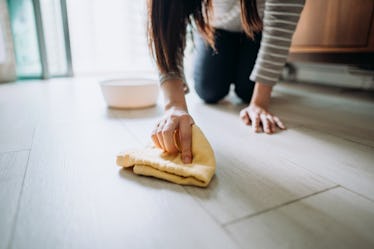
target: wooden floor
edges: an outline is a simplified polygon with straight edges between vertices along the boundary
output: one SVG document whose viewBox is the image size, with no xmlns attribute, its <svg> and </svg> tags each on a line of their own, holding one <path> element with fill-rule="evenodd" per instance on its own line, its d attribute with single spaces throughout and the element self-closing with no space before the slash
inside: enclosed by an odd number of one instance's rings
<svg viewBox="0 0 374 249">
<path fill-rule="evenodd" d="M 142 147 L 150 142 L 149 136 L 155 121 L 162 113 L 161 106 L 136 112 L 106 109 L 96 79 L 57 79 L 52 81 L 19 83 L 0 85 L 0 248 L 80 248 L 179 248 L 193 249 L 204 248 L 299 248 L 374 248 L 374 93 L 297 84 L 281 84 L 276 87 L 271 110 L 280 116 L 288 126 L 288 130 L 274 135 L 254 134 L 239 121 L 238 112 L 243 106 L 232 96 L 218 105 L 205 105 L 192 94 L 188 95 L 190 110 L 196 122 L 203 130 L 215 150 L 218 165 L 216 175 L 208 188 L 184 187 L 154 179 L 133 175 L 129 170 L 122 170 L 115 165 L 115 156 L 119 150 Z"/>
</svg>

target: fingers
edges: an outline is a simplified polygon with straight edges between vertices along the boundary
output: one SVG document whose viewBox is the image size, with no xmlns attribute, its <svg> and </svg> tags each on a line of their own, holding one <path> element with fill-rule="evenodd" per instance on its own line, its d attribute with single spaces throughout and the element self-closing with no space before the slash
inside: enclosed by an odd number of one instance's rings
<svg viewBox="0 0 374 249">
<path fill-rule="evenodd" d="M 268 113 L 267 118 L 268 119 L 270 126 L 270 131 L 271 133 L 275 133 L 276 131 L 276 124 L 273 116 L 269 114 Z"/>
<path fill-rule="evenodd" d="M 152 132 L 151 135 L 152 140 L 157 148 L 163 149 L 163 148 L 160 143 L 157 136 L 158 124 Z"/>
<path fill-rule="evenodd" d="M 174 143 L 176 147 L 178 150 L 178 152 L 181 152 L 182 151 L 180 141 L 180 136 L 179 129 L 178 129 L 176 130 L 175 131 L 173 136 L 174 140 Z"/>
<path fill-rule="evenodd" d="M 192 123 L 188 120 L 181 120 L 180 124 L 179 125 L 179 134 L 181 149 L 181 156 L 183 163 L 187 164 L 192 162 L 192 154 L 191 150 L 192 140 Z"/>
<path fill-rule="evenodd" d="M 261 132 L 260 125 L 260 114 L 258 113 L 251 113 L 250 116 L 252 123 L 252 127 L 253 131 L 257 133 Z"/>
<path fill-rule="evenodd" d="M 164 126 L 166 122 L 165 120 L 163 121 L 161 121 L 158 125 L 157 129 L 156 130 L 156 136 L 159 144 L 162 150 L 166 151 L 166 147 L 163 140 L 164 140 L 163 137 L 163 133 L 162 133 Z"/>
<path fill-rule="evenodd" d="M 246 109 L 242 109 L 244 110 L 241 110 L 240 115 L 240 117 L 245 124 L 247 125 L 251 125 L 251 120 Z"/>
<path fill-rule="evenodd" d="M 163 140 L 164 150 L 170 153 L 177 153 L 178 151 L 178 149 L 174 141 L 174 133 L 177 127 L 177 123 L 172 121 L 169 119 L 164 126 L 161 132 L 162 140 Z"/>
<path fill-rule="evenodd" d="M 153 131 L 151 136 L 154 143 L 156 147 L 160 148 L 166 152 L 171 153 L 176 153 L 181 152 L 181 158 L 183 162 L 187 164 L 192 162 L 192 153 L 191 149 L 192 141 L 192 125 L 194 122 L 192 118 L 188 115 L 181 115 L 178 119 L 172 118 L 165 119 L 159 122 L 157 126 Z"/>
<path fill-rule="evenodd" d="M 262 108 L 261 108 L 251 105 L 246 108 L 240 111 L 240 117 L 245 124 L 248 125 L 252 125 L 252 130 L 257 133 L 261 132 L 263 130 L 265 133 L 270 134 L 275 133 L 277 127 L 284 130 L 286 128 L 282 121 L 277 117 L 272 115 Z"/>
<path fill-rule="evenodd" d="M 164 121 L 166 120 L 159 122 L 157 126 L 152 132 L 151 136 L 153 143 L 154 141 L 155 146 L 167 152 L 172 153 L 176 153 L 179 151 L 176 144 L 175 143 L 174 134 L 176 130 L 177 126 L 177 124 L 172 122 L 173 121 Z"/>
<path fill-rule="evenodd" d="M 276 132 L 276 127 L 277 125 L 281 128 L 284 127 L 285 128 L 282 122 L 277 118 L 268 113 L 259 113 L 253 112 L 249 114 L 250 116 L 253 131 L 257 133 L 261 132 L 262 129 L 266 134 L 271 134 Z M 245 117 L 243 113 L 241 113 L 241 116 L 244 122 Z M 278 124 L 277 121 L 281 123 Z M 282 125 L 283 126 L 280 126 L 278 125 Z"/>
<path fill-rule="evenodd" d="M 261 114 L 261 120 L 263 127 L 264 131 L 268 134 L 271 134 L 276 132 L 276 124 L 274 118 L 271 114 L 267 114 L 263 113 L 265 114 Z"/>
<path fill-rule="evenodd" d="M 286 127 L 283 123 L 278 117 L 274 116 L 273 118 L 276 125 L 277 126 L 283 130 L 287 129 L 286 128 Z"/>
<path fill-rule="evenodd" d="M 271 132 L 270 128 L 270 124 L 266 114 L 264 113 L 263 112 L 260 116 L 261 121 L 263 129 L 265 133 L 270 134 Z"/>
</svg>

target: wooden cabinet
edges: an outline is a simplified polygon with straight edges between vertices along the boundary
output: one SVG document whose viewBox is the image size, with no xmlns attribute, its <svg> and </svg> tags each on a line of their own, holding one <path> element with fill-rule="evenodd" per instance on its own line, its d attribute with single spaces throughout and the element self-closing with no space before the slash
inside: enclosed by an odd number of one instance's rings
<svg viewBox="0 0 374 249">
<path fill-rule="evenodd" d="M 292 46 L 290 52 L 289 61 L 303 61 L 326 62 L 364 64 L 372 63 L 374 56 L 374 0 L 307 0 L 306 4 L 296 31 L 293 40 Z"/>
</svg>

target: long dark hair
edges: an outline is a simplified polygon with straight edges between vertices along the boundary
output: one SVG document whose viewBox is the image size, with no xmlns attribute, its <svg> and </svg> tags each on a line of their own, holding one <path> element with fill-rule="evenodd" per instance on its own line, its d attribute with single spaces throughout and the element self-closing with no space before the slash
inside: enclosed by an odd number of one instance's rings
<svg viewBox="0 0 374 249">
<path fill-rule="evenodd" d="M 148 37 L 149 47 L 155 60 L 159 70 L 161 73 L 174 72 L 179 72 L 178 65 L 182 65 L 186 39 L 186 32 L 187 25 L 194 23 L 198 31 L 209 45 L 214 49 L 214 29 L 210 24 L 213 9 L 212 0 L 148 0 Z M 256 0 L 240 0 L 241 10 L 241 19 L 244 31 L 248 37 L 253 39 L 256 32 L 262 31 L 262 22 L 258 14 Z"/>
</svg>

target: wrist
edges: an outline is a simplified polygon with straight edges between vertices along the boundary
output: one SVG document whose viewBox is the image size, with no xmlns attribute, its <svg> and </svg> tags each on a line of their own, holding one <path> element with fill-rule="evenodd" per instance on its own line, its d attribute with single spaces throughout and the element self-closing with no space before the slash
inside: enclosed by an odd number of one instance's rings
<svg viewBox="0 0 374 249">
<path fill-rule="evenodd" d="M 187 106 L 185 98 L 184 86 L 184 82 L 180 80 L 176 79 L 172 80 L 168 80 L 164 82 L 161 86 L 163 92 L 164 98 L 164 107 L 165 111 L 167 111 L 171 109 L 177 109 L 187 111 Z"/>
<path fill-rule="evenodd" d="M 180 102 L 168 101 L 170 102 L 166 102 L 164 106 L 164 110 L 167 111 L 174 109 L 177 110 L 184 110 L 182 111 L 188 112 L 188 109 L 186 103 Z"/>
<path fill-rule="evenodd" d="M 259 106 L 263 108 L 268 109 L 270 102 L 271 94 L 273 86 L 271 85 L 265 84 L 258 82 L 257 82 L 255 86 L 252 98 L 250 104 Z"/>
</svg>

